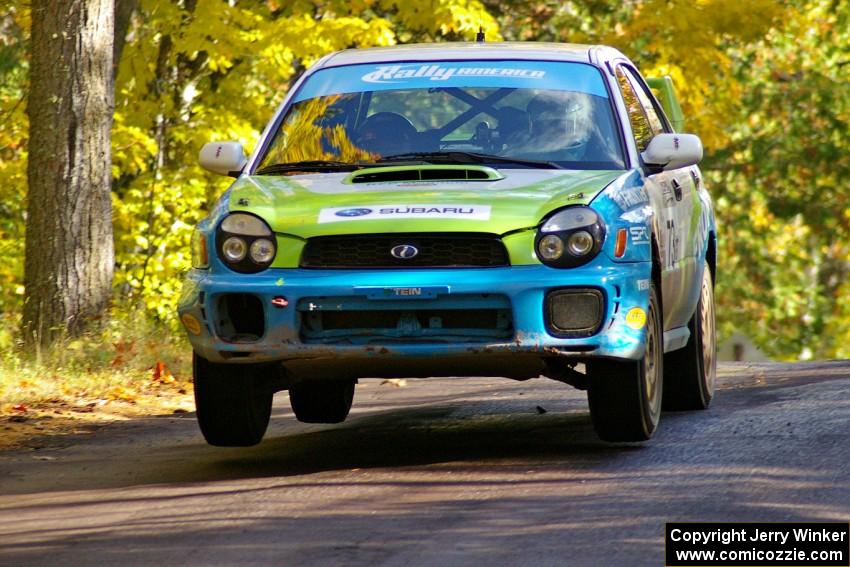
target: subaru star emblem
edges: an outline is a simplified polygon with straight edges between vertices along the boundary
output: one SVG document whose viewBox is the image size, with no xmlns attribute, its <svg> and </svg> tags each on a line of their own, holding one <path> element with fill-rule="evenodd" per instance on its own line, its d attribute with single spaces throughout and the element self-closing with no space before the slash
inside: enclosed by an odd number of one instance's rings
<svg viewBox="0 0 850 567">
<path fill-rule="evenodd" d="M 398 259 L 406 260 L 411 259 L 415 257 L 419 254 L 419 250 L 415 246 L 407 244 L 404 244 L 393 247 L 390 252 L 392 256 Z"/>
<path fill-rule="evenodd" d="M 344 217 L 357 217 L 367 215 L 373 212 L 372 209 L 366 208 L 353 208 L 351 209 L 346 209 L 338 211 L 334 214 L 337 216 Z"/>
</svg>

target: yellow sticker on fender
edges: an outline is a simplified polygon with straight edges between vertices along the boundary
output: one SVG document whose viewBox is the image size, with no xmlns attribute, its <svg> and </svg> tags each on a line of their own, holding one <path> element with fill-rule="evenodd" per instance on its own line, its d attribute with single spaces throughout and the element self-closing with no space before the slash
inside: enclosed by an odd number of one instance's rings
<svg viewBox="0 0 850 567">
<path fill-rule="evenodd" d="M 630 328 L 635 329 L 640 329 L 644 327 L 646 323 L 646 314 L 644 310 L 640 308 L 637 307 L 630 309 L 626 315 L 626 323 Z"/>
</svg>

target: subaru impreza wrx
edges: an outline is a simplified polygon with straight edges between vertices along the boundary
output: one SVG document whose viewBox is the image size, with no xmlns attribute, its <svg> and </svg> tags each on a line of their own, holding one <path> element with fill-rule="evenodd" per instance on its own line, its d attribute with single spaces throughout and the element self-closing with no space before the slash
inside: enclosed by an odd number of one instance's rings
<svg viewBox="0 0 850 567">
<path fill-rule="evenodd" d="M 646 81 L 625 55 L 610 47 L 527 43 L 419 45 L 344 51 L 322 58 L 297 81 L 271 119 L 249 158 L 236 141 L 205 144 L 199 158 L 206 169 L 237 178 L 194 232 L 192 264 L 177 308 L 193 348 L 197 420 L 208 443 L 236 447 L 260 442 L 269 423 L 273 393 L 287 389 L 295 417 L 304 422 L 335 423 L 347 418 L 358 381 L 369 377 L 498 376 L 520 380 L 544 376 L 587 390 L 592 423 L 600 438 L 611 441 L 641 441 L 652 437 L 663 409 L 706 409 L 712 398 L 716 371 L 713 285 L 716 267 L 716 230 L 711 201 L 697 166 L 704 150 L 698 137 L 680 132 L 682 116 L 669 79 Z"/>
</svg>

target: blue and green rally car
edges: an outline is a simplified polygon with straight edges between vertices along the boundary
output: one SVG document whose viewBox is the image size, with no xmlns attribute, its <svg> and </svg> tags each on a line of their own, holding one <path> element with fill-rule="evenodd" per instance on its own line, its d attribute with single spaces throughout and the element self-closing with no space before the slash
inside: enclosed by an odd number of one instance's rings
<svg viewBox="0 0 850 567">
<path fill-rule="evenodd" d="M 527 43 L 473 43 L 420 45 L 345 51 L 325 56 L 299 79 L 271 120 L 249 158 L 237 142 L 206 143 L 199 157 L 204 168 L 237 178 L 194 232 L 193 261 L 178 307 L 193 348 L 197 418 L 206 440 L 213 445 L 236 446 L 257 444 L 266 432 L 274 392 L 287 389 L 295 417 L 304 422 L 331 423 L 346 419 L 359 378 L 457 376 L 549 377 L 587 390 L 592 422 L 601 439 L 638 442 L 652 437 L 663 409 L 705 409 L 712 399 L 716 370 L 713 284 L 716 264 L 716 227 L 711 202 L 697 165 L 703 155 L 700 138 L 680 132 L 682 117 L 669 80 L 652 80 L 652 88 L 625 55 L 610 47 Z"/>
</svg>

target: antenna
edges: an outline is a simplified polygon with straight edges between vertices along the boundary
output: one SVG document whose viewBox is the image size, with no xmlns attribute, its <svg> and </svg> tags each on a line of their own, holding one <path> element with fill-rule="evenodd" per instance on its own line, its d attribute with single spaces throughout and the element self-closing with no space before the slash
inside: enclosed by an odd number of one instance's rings
<svg viewBox="0 0 850 567">
<path fill-rule="evenodd" d="M 483 26 L 479 26 L 479 30 L 476 36 L 476 42 L 482 43 L 485 42 L 485 34 L 483 28 Z"/>
</svg>

